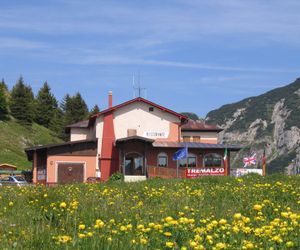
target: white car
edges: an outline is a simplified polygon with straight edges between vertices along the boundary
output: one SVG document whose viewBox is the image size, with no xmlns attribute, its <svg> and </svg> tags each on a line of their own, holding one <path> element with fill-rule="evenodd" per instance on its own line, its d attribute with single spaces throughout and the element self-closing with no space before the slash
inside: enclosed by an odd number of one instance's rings
<svg viewBox="0 0 300 250">
<path fill-rule="evenodd" d="M 0 180 L 0 186 L 24 186 L 29 185 L 27 181 L 22 177 L 20 176 L 9 176 L 5 177 L 1 179 Z"/>
</svg>

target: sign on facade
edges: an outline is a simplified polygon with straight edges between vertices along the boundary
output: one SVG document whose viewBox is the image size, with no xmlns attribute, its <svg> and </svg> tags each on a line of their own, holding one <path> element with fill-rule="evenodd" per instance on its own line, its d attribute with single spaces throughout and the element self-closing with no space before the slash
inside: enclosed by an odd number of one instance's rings
<svg viewBox="0 0 300 250">
<path fill-rule="evenodd" d="M 216 167 L 211 167 L 213 168 L 187 168 L 186 171 L 186 178 L 197 178 L 203 176 L 224 176 L 225 174 L 225 169 L 221 167 L 220 168 Z"/>
<path fill-rule="evenodd" d="M 46 169 L 39 169 L 37 172 L 37 180 L 46 180 Z"/>
<path fill-rule="evenodd" d="M 168 138 L 169 133 L 167 132 L 159 132 L 151 131 L 147 131 L 143 133 L 143 137 L 152 138 Z"/>
</svg>

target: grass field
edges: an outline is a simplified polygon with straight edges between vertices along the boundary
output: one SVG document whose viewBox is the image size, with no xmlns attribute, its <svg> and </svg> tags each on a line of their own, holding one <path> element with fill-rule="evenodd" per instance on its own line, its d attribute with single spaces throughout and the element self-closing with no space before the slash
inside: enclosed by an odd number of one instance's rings
<svg viewBox="0 0 300 250">
<path fill-rule="evenodd" d="M 61 140 L 57 138 L 53 132 L 42 126 L 35 124 L 35 123 L 31 126 L 25 126 L 21 125 L 15 121 L 12 120 L 8 121 L 0 121 L 0 164 L 7 163 L 15 165 L 21 170 L 26 169 L 31 169 L 32 163 L 27 160 L 24 150 L 24 148 L 32 146 L 39 145 L 55 143 L 61 142 Z"/>
<path fill-rule="evenodd" d="M 192 180 L 160 180 L 156 179 L 138 183 L 115 183 L 70 185 L 48 188 L 41 186 L 17 188 L 8 187 L 0 188 L 0 249 L 7 249 L 300 249 L 300 177 L 274 176 L 264 177 L 251 176 L 240 178 L 223 177 L 207 178 Z"/>
</svg>

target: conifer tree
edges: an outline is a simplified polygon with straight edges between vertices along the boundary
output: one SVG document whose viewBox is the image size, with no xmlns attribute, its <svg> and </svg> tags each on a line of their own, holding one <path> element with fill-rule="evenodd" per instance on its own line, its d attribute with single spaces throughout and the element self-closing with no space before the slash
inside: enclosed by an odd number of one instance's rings
<svg viewBox="0 0 300 250">
<path fill-rule="evenodd" d="M 74 122 L 77 122 L 88 118 L 89 114 L 88 108 L 84 100 L 79 92 L 78 91 L 74 97 L 73 98 L 72 105 L 73 110 L 73 114 Z"/>
<path fill-rule="evenodd" d="M 8 88 L 3 78 L 0 83 L 0 88 L 3 88 L 5 92 L 8 92 Z"/>
<path fill-rule="evenodd" d="M 53 94 L 51 93 L 51 89 L 47 82 L 45 82 L 43 86 L 39 91 L 35 101 L 36 107 L 36 109 L 35 122 L 47 128 L 50 128 L 50 124 L 54 125 L 53 122 L 56 110 L 58 107 L 57 101 Z"/>
<path fill-rule="evenodd" d="M 8 102 L 7 87 L 3 79 L 0 83 L 0 120 L 6 119 L 9 112 L 8 107 Z"/>
<path fill-rule="evenodd" d="M 61 104 L 61 108 L 63 116 L 63 128 L 61 134 L 62 134 L 61 138 L 68 141 L 69 135 L 65 133 L 65 128 L 66 126 L 77 122 L 88 118 L 89 114 L 87 106 L 85 102 L 81 96 L 80 93 L 76 93 L 76 95 L 74 96 L 70 96 L 69 94 L 65 95 Z"/>
<path fill-rule="evenodd" d="M 34 96 L 32 90 L 30 86 L 25 84 L 22 77 L 21 76 L 15 85 L 12 90 L 11 95 L 10 105 L 11 115 L 15 118 L 21 123 L 25 124 L 26 125 L 31 125 L 33 121 L 34 113 Z"/>
<path fill-rule="evenodd" d="M 62 105 L 62 109 L 64 113 L 65 119 L 65 125 L 68 125 L 88 118 L 88 114 L 89 115 L 87 106 L 85 102 L 81 96 L 80 93 L 76 93 L 76 95 L 71 97 L 72 96 L 66 95 L 64 98 Z"/>
<path fill-rule="evenodd" d="M 96 114 L 100 112 L 100 110 L 97 104 L 91 109 L 90 114 L 91 116 Z"/>
<path fill-rule="evenodd" d="M 54 110 L 53 116 L 50 122 L 49 127 L 52 131 L 56 132 L 57 136 L 61 138 L 62 139 L 66 139 L 65 136 L 65 131 L 64 116 L 63 111 L 58 107 L 59 108 L 55 109 Z"/>
</svg>

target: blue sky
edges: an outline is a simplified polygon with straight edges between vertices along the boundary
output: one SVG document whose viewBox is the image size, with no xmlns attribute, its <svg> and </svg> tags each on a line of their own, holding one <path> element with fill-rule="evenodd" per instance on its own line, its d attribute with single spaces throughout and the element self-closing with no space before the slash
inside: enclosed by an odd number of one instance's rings
<svg viewBox="0 0 300 250">
<path fill-rule="evenodd" d="M 7 84 L 12 87 L 20 75 L 30 84 L 36 94 L 46 79 L 59 101 L 66 93 L 73 94 L 78 91 L 82 94 L 90 108 L 97 103 L 103 110 L 107 105 L 107 91 L 113 90 L 114 105 L 133 98 L 132 78 L 140 72 L 140 84 L 147 89 L 146 98 L 179 112 L 186 111 L 194 112 L 203 117 L 208 112 L 225 104 L 234 102 L 250 96 L 258 95 L 273 88 L 288 84 L 300 76 L 300 1 L 295 0 L 249 1 L 214 0 L 206 1 L 187 0 L 159 1 L 135 1 L 49 0 L 45 1 L 23 0 L 6 1 L 0 0 L 0 78 L 4 78 Z"/>
</svg>

